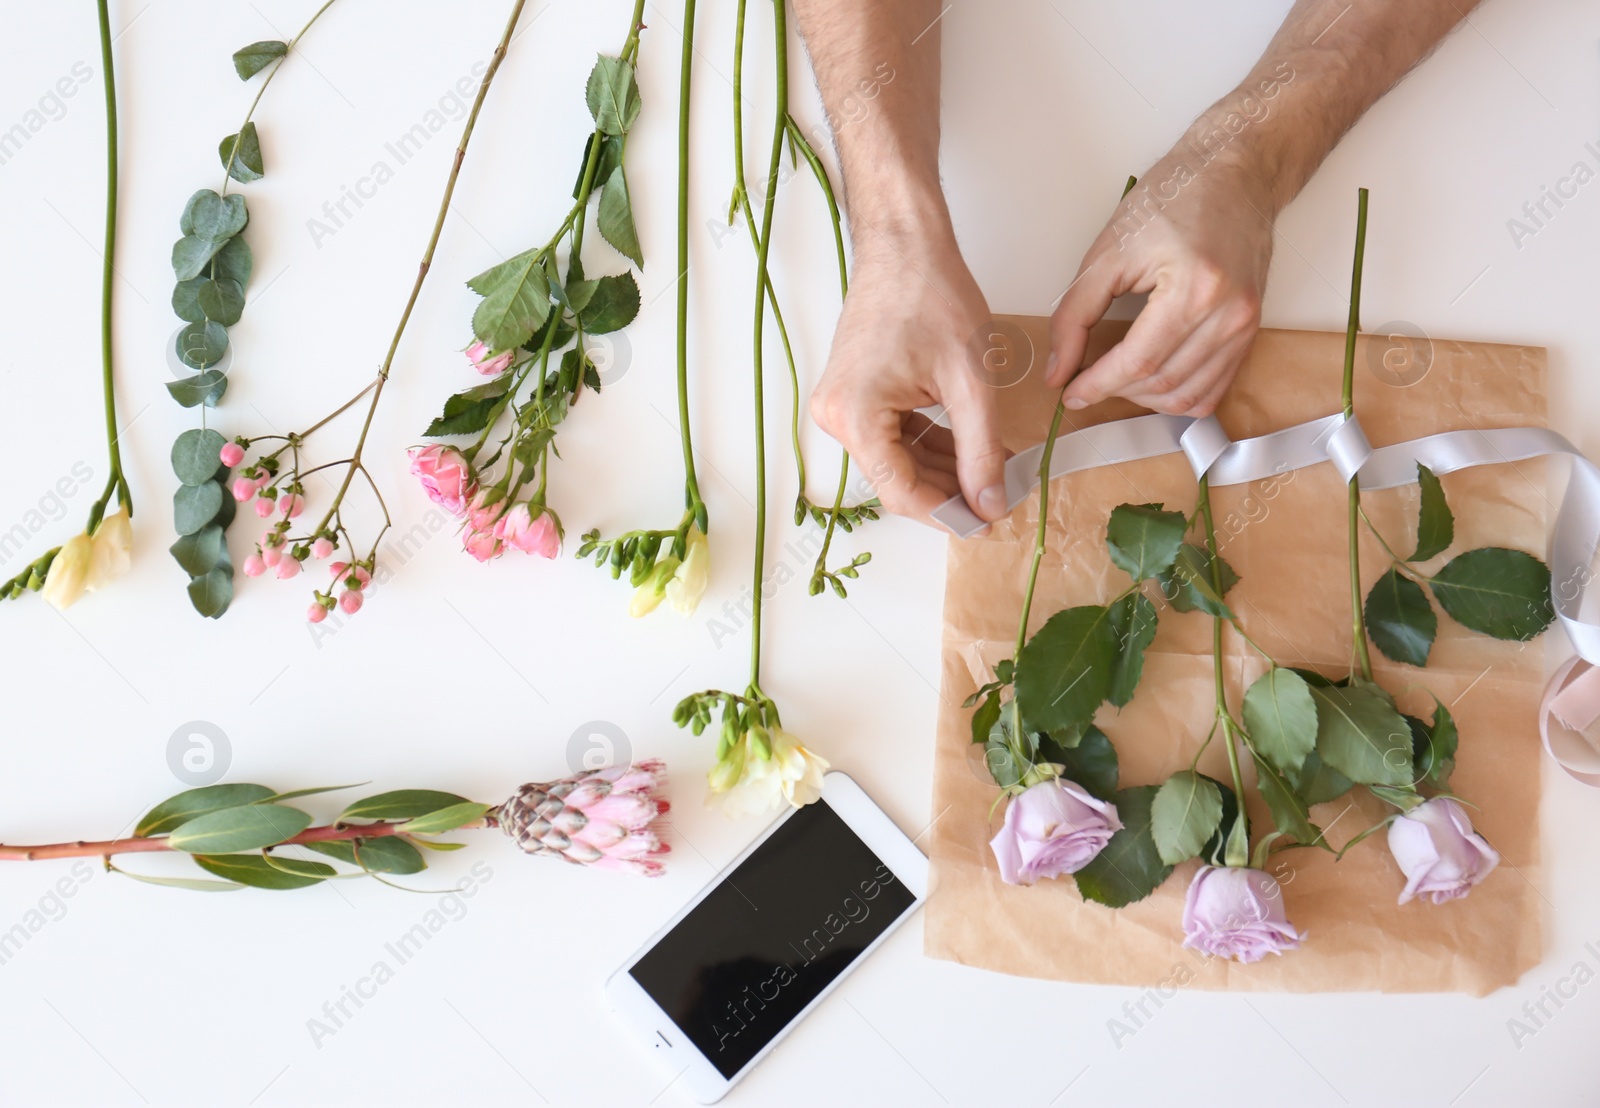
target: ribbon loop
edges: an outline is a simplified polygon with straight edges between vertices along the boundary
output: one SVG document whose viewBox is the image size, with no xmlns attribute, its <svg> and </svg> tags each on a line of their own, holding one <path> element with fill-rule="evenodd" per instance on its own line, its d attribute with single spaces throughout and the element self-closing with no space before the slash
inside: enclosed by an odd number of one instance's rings
<svg viewBox="0 0 1600 1108">
<path fill-rule="evenodd" d="M 1341 421 L 1327 441 L 1327 454 L 1344 481 L 1348 482 L 1356 476 L 1372 455 L 1374 451 L 1357 419 L 1353 415 Z"/>
<path fill-rule="evenodd" d="M 1214 415 L 1208 415 L 1193 422 L 1179 437 L 1179 446 L 1189 462 L 1198 480 L 1205 477 L 1213 464 L 1234 445 Z"/>
</svg>

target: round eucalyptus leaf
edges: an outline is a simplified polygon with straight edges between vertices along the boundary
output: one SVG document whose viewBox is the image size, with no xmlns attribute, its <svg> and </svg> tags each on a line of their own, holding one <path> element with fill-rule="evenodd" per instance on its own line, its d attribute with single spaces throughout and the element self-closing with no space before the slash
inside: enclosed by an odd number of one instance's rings
<svg viewBox="0 0 1600 1108">
<path fill-rule="evenodd" d="M 179 318 L 191 323 L 201 323 L 207 318 L 198 301 L 198 293 L 200 286 L 208 282 L 208 278 L 196 277 L 178 283 L 174 289 L 171 300 L 173 311 Z"/>
<path fill-rule="evenodd" d="M 190 323 L 181 329 L 175 342 L 175 350 L 183 363 L 197 370 L 204 370 L 220 362 L 227 349 L 228 340 L 226 327 L 217 322 L 207 320 L 200 323 Z"/>
<path fill-rule="evenodd" d="M 198 485 L 211 481 L 221 466 L 220 452 L 228 440 L 214 429 L 195 428 L 183 432 L 174 443 L 171 452 L 171 459 L 174 472 L 185 485 Z"/>
<path fill-rule="evenodd" d="M 243 290 L 237 281 L 225 278 L 206 281 L 197 292 L 197 301 L 206 318 L 225 327 L 233 326 L 241 317 L 244 304 Z"/>
<path fill-rule="evenodd" d="M 174 494 L 174 523 L 179 535 L 194 534 L 213 521 L 221 509 L 225 498 L 223 488 L 217 483 L 209 480 L 197 485 L 181 484 Z"/>
<path fill-rule="evenodd" d="M 220 524 L 212 523 L 193 534 L 180 536 L 169 549 L 177 562 L 192 577 L 202 576 L 216 567 L 224 549 L 224 532 Z"/>
</svg>

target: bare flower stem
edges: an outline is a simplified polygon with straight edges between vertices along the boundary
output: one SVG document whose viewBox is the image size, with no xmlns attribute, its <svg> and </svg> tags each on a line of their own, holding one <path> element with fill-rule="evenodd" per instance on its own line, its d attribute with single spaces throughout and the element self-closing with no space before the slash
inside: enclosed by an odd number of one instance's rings
<svg viewBox="0 0 1600 1108">
<path fill-rule="evenodd" d="M 111 35 L 107 0 L 97 1 L 106 117 L 106 200 L 102 273 L 101 338 L 103 399 L 110 468 L 107 484 L 101 497 L 91 508 L 86 531 L 92 533 L 98 525 L 113 493 L 132 515 L 132 501 L 123 471 L 115 406 L 113 336 L 114 264 L 118 206 L 118 121 Z"/>
<path fill-rule="evenodd" d="M 1050 481 L 1050 469 L 1054 446 L 1064 414 L 1062 399 L 1063 390 L 1058 394 L 1040 462 L 1039 475 L 1039 516 L 1029 576 L 1020 615 L 1013 660 L 1019 659 L 1026 642 L 1030 614 L 1039 571 L 1045 551 L 1048 519 L 1048 492 Z"/>
<path fill-rule="evenodd" d="M 1362 679 L 1371 682 L 1373 674 L 1362 605 L 1359 548 L 1361 505 L 1358 477 L 1352 476 L 1348 484 L 1348 530 L 1353 639 L 1356 659 Z M 1368 207 L 1368 189 L 1360 188 L 1358 194 L 1358 214 L 1342 384 L 1343 413 L 1347 420 L 1353 418 L 1353 393 L 1355 350 L 1359 325 L 1360 301 Z"/>
</svg>

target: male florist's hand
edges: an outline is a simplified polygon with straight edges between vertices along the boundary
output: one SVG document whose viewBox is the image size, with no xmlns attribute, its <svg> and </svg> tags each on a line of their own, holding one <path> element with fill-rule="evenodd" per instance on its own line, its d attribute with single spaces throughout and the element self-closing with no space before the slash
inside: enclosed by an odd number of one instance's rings
<svg viewBox="0 0 1600 1108">
<path fill-rule="evenodd" d="M 1052 319 L 1052 356 L 1045 379 L 1053 387 L 1066 383 L 1079 368 L 1090 329 L 1118 295 L 1149 292 L 1148 301 L 1124 338 L 1066 388 L 1065 406 L 1078 409 L 1115 395 L 1156 411 L 1202 417 L 1215 409 L 1240 366 L 1259 327 L 1260 307 L 1273 245 L 1272 217 L 1277 210 L 1250 172 L 1219 160 L 1192 171 L 1176 150 L 1154 166 L 1120 204 L 1117 213 L 1091 246 Z"/>
<path fill-rule="evenodd" d="M 815 422 L 844 445 L 875 487 L 886 510 L 927 522 L 930 511 L 959 492 L 982 519 L 995 520 L 1006 512 L 1002 467 L 1006 457 L 997 426 L 993 390 L 972 367 L 968 344 L 989 325 L 988 306 L 952 240 L 937 246 L 921 235 L 891 239 L 869 229 L 859 237 L 856 262 L 826 371 L 813 394 L 811 409 Z M 934 406 L 943 407 L 951 429 L 937 426 L 914 410 Z"/>
</svg>

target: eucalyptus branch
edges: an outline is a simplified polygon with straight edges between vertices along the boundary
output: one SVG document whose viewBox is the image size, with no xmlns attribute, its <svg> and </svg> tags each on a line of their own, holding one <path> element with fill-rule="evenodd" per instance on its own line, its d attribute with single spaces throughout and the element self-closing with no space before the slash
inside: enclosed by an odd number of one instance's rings
<svg viewBox="0 0 1600 1108">
<path fill-rule="evenodd" d="M 243 145 L 242 137 L 253 118 L 254 112 L 266 90 L 279 70 L 302 38 L 336 0 L 326 0 L 293 37 L 285 44 L 282 54 L 274 61 L 260 85 L 236 134 L 240 138 L 233 143 L 224 166 L 225 170 L 221 193 L 226 195 L 240 149 Z"/>
</svg>

